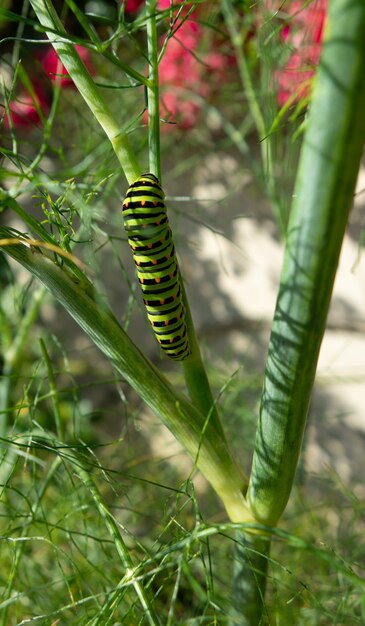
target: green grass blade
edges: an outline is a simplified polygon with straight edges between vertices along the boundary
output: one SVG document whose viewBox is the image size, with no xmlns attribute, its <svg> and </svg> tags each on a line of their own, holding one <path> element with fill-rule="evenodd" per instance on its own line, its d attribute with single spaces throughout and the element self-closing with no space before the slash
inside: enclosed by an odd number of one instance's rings
<svg viewBox="0 0 365 626">
<path fill-rule="evenodd" d="M 0 380 L 0 438 L 2 439 L 6 437 L 9 419 L 9 415 L 13 415 L 12 402 L 12 393 L 22 359 L 26 343 L 29 339 L 30 332 L 37 317 L 46 291 L 41 287 L 33 293 L 31 299 L 19 325 L 12 339 L 11 345 L 4 350 L 2 345 L 3 350 L 1 354 L 3 360 L 2 373 Z M 8 465 L 0 462 L 0 484 L 6 480 Z M 4 324 L 3 316 L 0 315 L 0 324 Z M 0 450 L 6 448 L 0 445 Z"/>
<path fill-rule="evenodd" d="M 365 3 L 361 0 L 332 0 L 329 4 L 329 14 L 325 31 L 323 51 L 313 94 L 297 177 L 290 219 L 279 291 L 270 342 L 256 443 L 248 495 L 253 511 L 259 520 L 272 525 L 278 521 L 287 503 L 295 473 L 322 339 L 341 247 L 352 201 L 365 135 Z"/>
<path fill-rule="evenodd" d="M 76 456 L 74 467 L 80 478 L 89 491 L 100 516 L 103 520 L 114 543 L 117 552 L 126 570 L 123 582 L 129 581 L 133 587 L 143 609 L 146 620 L 151 626 L 160 626 L 160 622 L 152 604 L 147 590 L 137 577 L 138 567 L 134 565 L 130 552 L 125 543 L 116 521 L 109 509 L 106 505 L 100 492 L 91 477 L 89 470 L 84 468 L 78 461 Z M 99 619 L 98 621 L 93 623 L 100 623 Z"/>
</svg>

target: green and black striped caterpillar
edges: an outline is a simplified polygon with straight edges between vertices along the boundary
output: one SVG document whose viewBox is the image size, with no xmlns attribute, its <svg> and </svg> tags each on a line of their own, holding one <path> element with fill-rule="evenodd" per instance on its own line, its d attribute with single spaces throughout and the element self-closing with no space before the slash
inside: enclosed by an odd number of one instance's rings
<svg viewBox="0 0 365 626">
<path fill-rule="evenodd" d="M 182 298 L 179 269 L 164 201 L 164 193 L 156 176 L 150 173 L 141 175 L 128 189 L 123 205 L 123 213 L 124 223 L 133 255 L 148 317 L 154 331 L 157 340 L 161 347 L 170 358 L 176 360 L 184 360 L 190 353 L 184 309 Z"/>
</svg>

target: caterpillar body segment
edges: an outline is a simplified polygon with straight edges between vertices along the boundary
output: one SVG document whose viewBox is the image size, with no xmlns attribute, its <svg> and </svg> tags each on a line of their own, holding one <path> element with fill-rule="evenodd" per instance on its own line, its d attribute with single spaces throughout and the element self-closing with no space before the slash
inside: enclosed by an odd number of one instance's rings
<svg viewBox="0 0 365 626">
<path fill-rule="evenodd" d="M 123 205 L 123 215 L 125 227 L 135 263 L 148 318 L 154 331 L 156 339 L 167 356 L 174 360 L 184 360 L 190 353 L 180 281 L 180 274 L 171 232 L 164 202 L 164 193 L 156 176 L 147 173 L 140 176 L 128 189 Z"/>
</svg>

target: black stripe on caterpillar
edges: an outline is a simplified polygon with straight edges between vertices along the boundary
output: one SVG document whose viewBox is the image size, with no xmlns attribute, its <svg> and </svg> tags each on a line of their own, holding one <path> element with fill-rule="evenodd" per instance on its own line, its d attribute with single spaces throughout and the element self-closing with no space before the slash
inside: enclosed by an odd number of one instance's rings
<svg viewBox="0 0 365 626">
<path fill-rule="evenodd" d="M 185 316 L 184 306 L 182 300 L 179 269 L 164 201 L 164 193 L 156 176 L 150 173 L 141 175 L 128 189 L 123 205 L 123 215 L 125 227 L 135 263 L 148 318 L 154 331 L 157 340 L 164 352 L 173 360 L 184 360 L 190 353 Z"/>
</svg>

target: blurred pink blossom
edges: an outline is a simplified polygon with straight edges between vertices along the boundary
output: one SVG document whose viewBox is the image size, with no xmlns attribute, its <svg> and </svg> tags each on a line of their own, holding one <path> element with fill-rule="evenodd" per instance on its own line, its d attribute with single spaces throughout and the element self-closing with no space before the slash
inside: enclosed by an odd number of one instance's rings
<svg viewBox="0 0 365 626">
<path fill-rule="evenodd" d="M 41 59 L 41 63 L 45 72 L 52 82 L 55 84 L 61 75 L 60 81 L 61 87 L 74 87 L 74 84 L 67 71 L 60 61 L 56 52 L 52 46 L 49 46 L 45 54 L 42 54 Z M 77 44 L 76 43 L 75 48 L 84 64 L 91 74 L 93 72 L 93 68 L 90 57 L 90 53 L 88 49 Z"/>
<path fill-rule="evenodd" d="M 9 106 L 9 110 L 6 114 L 4 120 L 4 128 L 8 130 L 10 126 L 9 114 L 11 117 L 13 127 L 29 127 L 34 126 L 40 123 L 42 112 L 45 116 L 48 112 L 50 107 L 48 99 L 41 88 L 35 85 L 34 84 L 35 97 L 24 91 L 11 101 Z"/>
<path fill-rule="evenodd" d="M 46 115 L 50 109 L 51 95 L 50 85 L 42 77 L 39 73 L 30 77 L 34 91 L 34 96 L 23 90 L 12 99 L 9 106 L 9 110 L 4 119 L 4 128 L 9 129 L 10 125 L 9 114 L 10 114 L 13 126 L 25 128 L 34 126 L 41 122 L 42 113 Z M 39 61 L 46 74 L 54 84 L 61 75 L 60 82 L 62 88 L 74 87 L 74 84 L 65 67 L 61 64 L 53 47 L 49 44 L 39 57 Z M 93 68 L 91 63 L 89 50 L 76 44 L 75 48 L 89 71 L 93 73 Z"/>
<path fill-rule="evenodd" d="M 197 124 L 205 99 L 208 99 L 216 88 L 225 78 L 227 66 L 231 61 L 217 47 L 205 54 L 199 50 L 199 45 L 204 36 L 203 28 L 194 17 L 195 13 L 184 20 L 186 13 L 179 16 L 180 21 L 174 25 L 175 34 L 169 38 L 159 66 L 159 72 L 161 96 L 161 117 L 184 130 L 192 128 Z M 159 0 L 158 5 L 159 9 L 165 9 L 170 7 L 170 0 Z M 171 125 L 166 124 L 161 127 L 165 131 L 171 129 Z M 212 38 L 211 43 L 212 47 L 217 44 Z"/>
<path fill-rule="evenodd" d="M 316 0 L 303 7 L 303 2 L 295 0 L 282 5 L 281 11 L 287 15 L 287 22 L 281 31 L 281 37 L 284 43 L 291 47 L 292 51 L 284 67 L 275 72 L 275 78 L 278 88 L 278 102 L 282 106 L 292 97 L 296 102 L 309 94 L 310 84 L 320 57 L 322 38 L 327 6 L 327 0 Z M 279 3 L 275 1 L 267 1 L 270 11 L 279 9 Z"/>
<path fill-rule="evenodd" d="M 196 126 L 200 111 L 200 106 L 191 99 L 186 97 L 186 93 L 183 92 L 179 93 L 178 89 L 171 90 L 170 88 L 162 97 L 162 101 L 161 108 L 162 118 L 166 118 L 167 121 L 173 121 L 174 125 L 183 130 L 187 130 Z M 164 124 L 161 129 L 165 131 L 170 128 L 169 124 Z"/>
<path fill-rule="evenodd" d="M 144 0 L 124 0 L 125 12 L 128 13 L 136 13 L 144 2 Z M 123 0 L 121 0 L 122 3 Z"/>
</svg>

